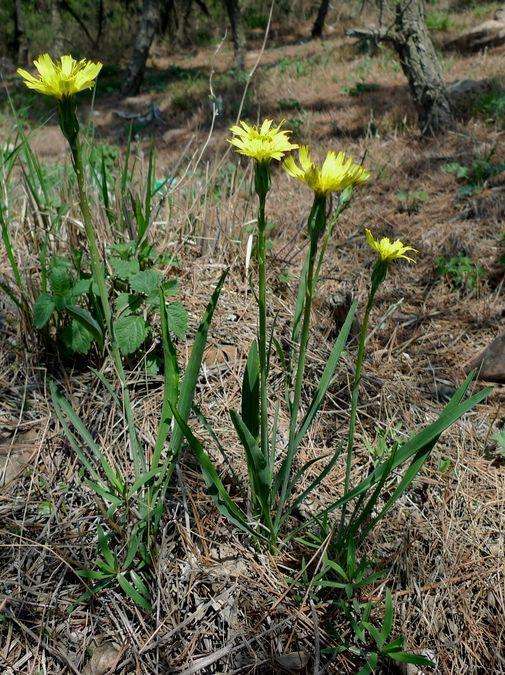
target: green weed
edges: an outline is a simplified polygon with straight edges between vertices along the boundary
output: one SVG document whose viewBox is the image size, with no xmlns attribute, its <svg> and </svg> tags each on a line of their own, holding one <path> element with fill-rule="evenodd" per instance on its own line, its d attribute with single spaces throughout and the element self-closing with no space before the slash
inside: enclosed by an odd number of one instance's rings
<svg viewBox="0 0 505 675">
<path fill-rule="evenodd" d="M 484 268 L 480 265 L 476 263 L 468 256 L 464 254 L 460 254 L 449 258 L 442 256 L 437 257 L 435 261 L 437 275 L 443 278 L 453 287 L 468 291 L 472 291 L 476 289 L 481 281 L 486 275 Z"/>
</svg>

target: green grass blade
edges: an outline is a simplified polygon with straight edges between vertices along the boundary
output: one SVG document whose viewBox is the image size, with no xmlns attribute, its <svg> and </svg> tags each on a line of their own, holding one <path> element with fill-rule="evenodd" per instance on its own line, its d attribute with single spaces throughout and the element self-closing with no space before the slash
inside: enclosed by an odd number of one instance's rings
<svg viewBox="0 0 505 675">
<path fill-rule="evenodd" d="M 180 428 L 201 468 L 205 483 L 209 494 L 213 500 L 219 512 L 240 529 L 245 532 L 254 536 L 259 536 L 248 523 L 245 513 L 235 503 L 230 497 L 219 476 L 210 458 L 203 448 L 201 444 L 176 409 L 174 408 L 173 413 L 178 425 Z"/>
<path fill-rule="evenodd" d="M 271 488 L 271 480 L 270 467 L 259 446 L 257 439 L 252 436 L 244 422 L 240 416 L 236 411 L 230 411 L 230 415 L 236 431 L 243 446 L 245 451 L 250 484 L 253 495 L 260 506 L 264 516 L 267 520 L 270 516 Z"/>
<path fill-rule="evenodd" d="M 172 410 L 177 404 L 179 396 L 179 370 L 176 351 L 170 336 L 164 293 L 160 288 L 159 298 L 162 342 L 164 359 L 164 379 L 163 400 L 161 414 L 151 465 L 154 470 L 158 467 L 162 451 L 170 429 L 172 417 Z"/>
<path fill-rule="evenodd" d="M 191 353 L 181 386 L 178 407 L 178 411 L 183 421 L 186 422 L 188 418 L 193 404 L 193 400 L 207 339 L 209 329 L 216 306 L 225 280 L 228 273 L 226 269 L 221 275 L 203 317 L 196 334 Z M 174 432 L 171 439 L 169 449 L 169 454 L 172 464 L 176 461 L 180 452 L 183 436 L 180 425 L 174 428 Z"/>
<path fill-rule="evenodd" d="M 489 387 L 484 389 L 463 401 L 460 400 L 467 390 L 473 378 L 472 373 L 457 390 L 436 421 L 426 427 L 401 446 L 396 454 L 391 470 L 393 470 L 407 461 L 428 445 L 437 441 L 441 434 L 456 421 L 488 396 L 493 389 Z M 384 462 L 373 471 L 370 475 L 354 488 L 307 521 L 304 526 L 322 516 L 330 513 L 365 492 L 381 478 L 384 467 Z M 302 528 L 297 528 L 288 535 L 287 540 L 291 540 Z"/>
<path fill-rule="evenodd" d="M 314 397 L 303 419 L 294 441 L 295 447 L 297 447 L 303 439 L 320 407 L 328 389 L 332 381 L 342 353 L 347 341 L 357 307 L 357 302 L 355 301 L 350 308 L 345 321 L 334 344 L 329 358 L 323 372 Z"/>
<path fill-rule="evenodd" d="M 244 423 L 252 436 L 257 439 L 259 435 L 260 425 L 260 418 L 259 414 L 260 402 L 260 392 L 259 388 L 260 380 L 260 367 L 257 341 L 254 340 L 250 348 L 243 377 L 242 388 L 242 395 L 241 416 Z"/>
</svg>

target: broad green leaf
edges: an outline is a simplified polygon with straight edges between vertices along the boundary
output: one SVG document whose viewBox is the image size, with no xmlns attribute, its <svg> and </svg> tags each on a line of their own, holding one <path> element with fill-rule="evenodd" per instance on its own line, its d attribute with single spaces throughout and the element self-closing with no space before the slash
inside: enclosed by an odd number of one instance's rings
<svg viewBox="0 0 505 675">
<path fill-rule="evenodd" d="M 157 270 L 151 269 L 140 271 L 129 278 L 130 288 L 134 291 L 145 295 L 149 295 L 160 287 L 162 279 L 162 275 Z"/>
<path fill-rule="evenodd" d="M 113 326 L 114 334 L 117 344 L 123 355 L 127 355 L 136 351 L 142 344 L 148 336 L 149 330 L 147 323 L 142 316 L 128 314 L 121 316 L 115 320 Z"/>
<path fill-rule="evenodd" d="M 117 257 L 111 257 L 109 262 L 113 272 L 114 276 L 126 281 L 133 277 L 140 272 L 140 268 L 138 260 L 134 259 L 129 259 L 125 260 Z"/>
<path fill-rule="evenodd" d="M 162 285 L 163 291 L 166 298 L 177 293 L 179 283 L 177 278 L 173 277 L 164 281 Z"/>
<path fill-rule="evenodd" d="M 41 293 L 38 297 L 34 304 L 33 311 L 33 319 L 35 328 L 40 329 L 46 325 L 55 309 L 55 302 L 53 297 L 47 293 Z"/>
<path fill-rule="evenodd" d="M 188 314 L 181 302 L 178 301 L 174 302 L 166 303 L 166 307 L 167 321 L 169 329 L 175 336 L 181 339 L 184 339 L 186 335 L 188 326 Z"/>
<path fill-rule="evenodd" d="M 69 314 L 89 332 L 101 347 L 103 344 L 103 335 L 102 330 L 99 324 L 87 309 L 74 305 L 68 305 L 66 309 Z"/>
<path fill-rule="evenodd" d="M 73 285 L 70 291 L 70 295 L 74 298 L 76 298 L 88 293 L 91 287 L 92 279 L 81 278 Z"/>
<path fill-rule="evenodd" d="M 80 322 L 75 319 L 72 319 L 61 332 L 61 338 L 66 347 L 72 352 L 82 354 L 87 354 L 91 348 L 94 338 L 93 334 Z"/>
<path fill-rule="evenodd" d="M 49 282 L 53 294 L 63 296 L 70 292 L 74 284 L 72 272 L 68 264 L 63 262 L 59 262 L 52 265 L 49 270 Z"/>
</svg>

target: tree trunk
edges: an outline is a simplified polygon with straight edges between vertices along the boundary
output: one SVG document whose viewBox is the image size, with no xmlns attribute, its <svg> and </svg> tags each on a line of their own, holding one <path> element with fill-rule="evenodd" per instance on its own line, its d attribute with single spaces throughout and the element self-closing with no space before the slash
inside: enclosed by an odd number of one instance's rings
<svg viewBox="0 0 505 675">
<path fill-rule="evenodd" d="M 228 14 L 234 49 L 234 67 L 240 70 L 243 70 L 245 66 L 245 36 L 241 16 L 239 4 L 239 0 L 223 0 Z"/>
<path fill-rule="evenodd" d="M 399 56 L 402 69 L 408 80 L 410 91 L 418 109 L 419 124 L 423 135 L 430 135 L 442 132 L 453 126 L 453 116 L 439 61 L 425 23 L 425 15 L 424 0 L 398 0 L 396 7 L 395 24 L 395 33 L 392 43 Z"/>
<path fill-rule="evenodd" d="M 155 35 L 160 23 L 162 7 L 162 0 L 144 0 L 143 5 L 139 28 L 135 40 L 132 54 L 122 89 L 122 94 L 126 96 L 138 94 L 144 77 L 147 59 Z"/>
<path fill-rule="evenodd" d="M 321 0 L 316 18 L 313 25 L 311 33 L 313 39 L 322 37 L 325 22 L 327 14 L 329 7 L 329 0 Z"/>
<path fill-rule="evenodd" d="M 191 44 L 190 31 L 190 19 L 193 2 L 193 0 L 185 0 L 185 6 L 179 28 L 179 33 L 178 40 L 179 44 L 183 47 L 187 47 Z"/>
<path fill-rule="evenodd" d="M 13 7 L 13 14 L 14 32 L 12 44 L 14 57 L 19 65 L 26 65 L 28 62 L 28 54 L 29 56 L 28 44 L 24 27 L 24 22 L 22 13 L 21 0 L 14 0 Z"/>
<path fill-rule="evenodd" d="M 52 0 L 51 5 L 51 28 L 53 36 L 52 55 L 55 58 L 59 57 L 64 53 L 63 30 L 61 12 L 60 4 L 59 0 Z"/>
</svg>

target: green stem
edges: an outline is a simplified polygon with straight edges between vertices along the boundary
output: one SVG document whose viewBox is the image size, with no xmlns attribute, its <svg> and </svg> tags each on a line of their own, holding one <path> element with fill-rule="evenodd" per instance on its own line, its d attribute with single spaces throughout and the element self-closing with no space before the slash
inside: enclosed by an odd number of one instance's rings
<svg viewBox="0 0 505 675">
<path fill-rule="evenodd" d="M 387 272 L 387 264 L 379 260 L 375 265 L 372 274 L 372 279 L 364 316 L 360 330 L 358 342 L 358 350 L 352 387 L 351 404 L 351 411 L 348 434 L 345 475 L 344 482 L 344 496 L 349 492 L 352 462 L 359 396 L 359 391 L 365 354 L 366 343 L 370 314 L 374 304 L 375 295 Z M 340 522 L 340 532 L 345 520 L 347 509 L 347 502 L 343 507 Z"/>
<path fill-rule="evenodd" d="M 308 222 L 308 226 L 310 238 L 310 245 L 306 267 L 305 291 L 302 323 L 293 397 L 290 413 L 290 422 L 287 455 L 281 468 L 282 482 L 279 506 L 275 521 L 276 535 L 280 524 L 284 506 L 289 496 L 288 485 L 292 466 L 297 448 L 295 443 L 298 419 L 302 390 L 310 328 L 311 312 L 315 282 L 315 266 L 319 239 L 326 226 L 326 196 L 316 194 Z"/>
<path fill-rule="evenodd" d="M 59 116 L 61 129 L 68 141 L 71 150 L 78 188 L 79 203 L 83 220 L 90 255 L 93 278 L 98 287 L 99 294 L 104 315 L 106 327 L 110 337 L 110 350 L 120 383 L 122 396 L 128 427 L 135 473 L 138 477 L 145 467 L 145 459 L 140 451 L 135 425 L 135 422 L 120 351 L 115 339 L 112 318 L 112 314 L 101 256 L 99 251 L 90 208 L 85 185 L 85 177 L 82 156 L 82 151 L 78 136 L 79 126 L 75 111 L 75 105 L 72 99 L 63 99 L 59 107 Z"/>
<path fill-rule="evenodd" d="M 270 187 L 269 165 L 265 163 L 257 163 L 255 171 L 255 187 L 259 202 L 258 211 L 258 244 L 257 248 L 258 256 L 258 351 L 260 371 L 260 448 L 267 465 L 270 466 L 268 429 L 268 355 L 267 332 L 266 283 L 266 224 L 265 209 L 266 197 Z M 264 523 L 271 530 L 271 523 Z"/>
</svg>

